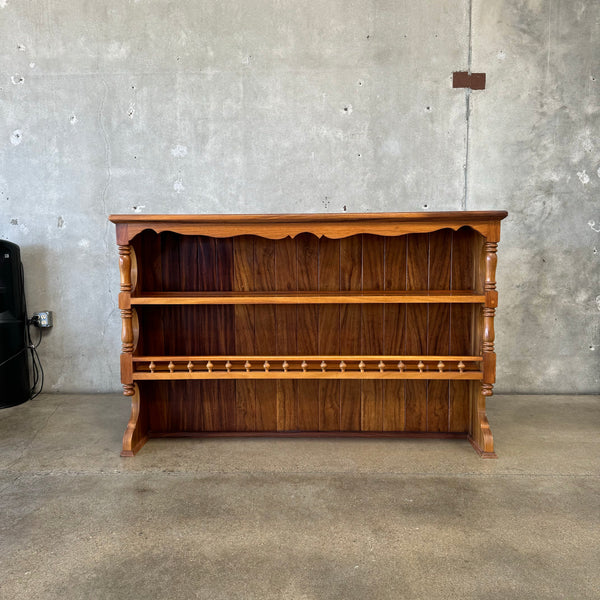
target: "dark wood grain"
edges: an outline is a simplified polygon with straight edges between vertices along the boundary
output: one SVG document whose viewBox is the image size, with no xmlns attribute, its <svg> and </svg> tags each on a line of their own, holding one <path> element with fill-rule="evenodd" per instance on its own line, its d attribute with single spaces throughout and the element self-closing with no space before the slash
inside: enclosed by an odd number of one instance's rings
<svg viewBox="0 0 600 600">
<path fill-rule="evenodd" d="M 475 257 L 473 251 L 474 238 L 479 234 L 468 228 L 462 228 L 453 233 L 452 289 L 475 290 Z M 473 344 L 473 324 L 475 307 L 468 305 L 455 305 L 450 307 L 450 353 L 465 351 L 471 353 Z M 451 431 L 464 431 L 468 430 L 469 412 L 469 399 L 470 393 L 469 382 L 463 381 L 451 382 L 449 389 L 449 427 Z"/>
<path fill-rule="evenodd" d="M 323 238 L 319 242 L 319 290 L 328 291 L 335 291 L 340 289 L 340 241 Z M 319 431 L 340 431 L 340 386 L 339 381 L 333 380 L 319 381 Z M 340 305 L 320 305 L 319 310 L 318 351 L 322 354 L 337 355 L 340 351 L 340 330 L 339 326 L 340 312 Z"/>
<path fill-rule="evenodd" d="M 452 230 L 443 230 L 429 234 L 429 289 L 446 290 L 451 289 L 452 241 Z M 450 304 L 433 304 L 428 307 L 429 313 L 427 335 L 427 353 L 433 355 L 450 355 Z M 427 400 L 427 431 L 448 431 L 449 423 L 449 381 L 428 381 Z"/>
<path fill-rule="evenodd" d="M 237 291 L 251 291 L 255 290 L 254 275 L 254 238 L 250 236 L 238 236 L 233 239 L 233 289 Z M 254 381 L 236 381 L 235 431 L 254 431 L 256 427 L 256 390 Z M 234 309 L 235 325 L 235 352 L 244 355 L 255 355 L 255 305 L 236 305 Z"/>
<path fill-rule="evenodd" d="M 310 234 L 302 234 L 296 237 L 297 259 L 297 282 L 299 291 L 313 291 L 318 289 L 319 247 L 318 238 Z M 305 355 L 318 355 L 318 334 L 319 322 L 318 305 L 310 305 L 298 305 L 297 310 L 297 346 L 298 354 Z M 297 390 L 298 404 L 298 428 L 303 431 L 319 431 L 319 382 L 312 380 L 298 382 Z"/>
<path fill-rule="evenodd" d="M 384 239 L 380 236 L 364 234 L 363 239 L 363 275 L 363 290 L 383 290 L 385 277 L 384 266 Z M 361 353 L 369 355 L 383 354 L 384 340 L 384 322 L 383 305 L 362 305 L 361 328 Z M 369 381 L 363 381 L 361 389 L 361 429 L 365 431 L 383 431 L 383 386 L 381 382 Z"/>
<path fill-rule="evenodd" d="M 362 235 L 357 235 L 340 240 L 340 290 L 347 291 L 357 291 L 362 290 Z M 340 427 L 342 431 L 361 431 L 361 383 L 357 381 L 341 380 L 340 385 Z M 343 304 L 340 307 L 340 354 L 359 355 L 361 351 L 361 305 Z"/>
<path fill-rule="evenodd" d="M 407 290 L 417 290 L 428 289 L 429 257 L 429 234 L 409 234 L 407 238 Z M 427 355 L 427 340 L 428 306 L 424 305 L 406 305 L 406 354 Z M 427 431 L 427 381 L 406 381 L 406 422 L 405 426 L 407 431 Z"/>
<path fill-rule="evenodd" d="M 401 291 L 406 289 L 406 236 L 385 238 L 385 291 Z M 402 304 L 391 304 L 384 306 L 384 353 L 390 355 L 401 355 L 406 354 L 406 307 Z M 400 380 L 383 382 L 383 431 L 402 431 L 405 427 L 405 382 Z"/>
<path fill-rule="evenodd" d="M 297 291 L 298 283 L 296 242 L 290 238 L 285 238 L 276 243 L 275 250 L 275 286 L 278 291 Z M 277 355 L 295 355 L 297 351 L 297 307 L 292 305 L 287 306 L 276 306 L 276 333 L 275 346 Z M 293 431 L 298 429 L 297 381 L 277 381 L 277 431 Z"/>
<path fill-rule="evenodd" d="M 254 245 L 254 267 L 255 287 L 256 291 L 272 291 L 276 289 L 275 265 L 275 242 L 264 238 L 255 238 Z M 277 431 L 277 385 L 275 381 L 260 380 L 256 382 L 256 428 L 260 431 Z M 255 351 L 259 354 L 273 354 L 273 344 L 276 338 L 276 313 L 275 306 L 269 305 L 260 305 L 255 307 Z"/>
</svg>

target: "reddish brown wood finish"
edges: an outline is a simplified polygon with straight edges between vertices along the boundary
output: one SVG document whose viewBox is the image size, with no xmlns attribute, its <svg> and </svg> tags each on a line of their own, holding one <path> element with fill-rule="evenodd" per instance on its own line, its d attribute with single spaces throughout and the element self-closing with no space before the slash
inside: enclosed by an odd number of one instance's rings
<svg viewBox="0 0 600 600">
<path fill-rule="evenodd" d="M 485 396 L 491 394 L 495 377 L 494 330 L 496 251 L 503 212 L 485 212 L 336 215 L 212 215 L 176 216 L 117 215 L 110 218 L 116 224 L 120 255 L 121 294 L 118 301 L 123 317 L 121 369 L 125 395 L 132 395 L 132 414 L 123 442 L 123 456 L 135 453 L 148 437 L 183 435 L 388 435 L 467 436 L 482 457 L 495 456 L 485 410 Z M 389 361 L 395 355 L 407 363 L 402 369 Z M 235 357 L 254 362 L 247 369 Z"/>
</svg>

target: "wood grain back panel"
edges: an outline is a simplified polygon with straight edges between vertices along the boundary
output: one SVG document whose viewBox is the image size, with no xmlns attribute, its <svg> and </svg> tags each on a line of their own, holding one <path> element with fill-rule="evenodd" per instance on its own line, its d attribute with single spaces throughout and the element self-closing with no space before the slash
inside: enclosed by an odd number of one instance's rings
<svg viewBox="0 0 600 600">
<path fill-rule="evenodd" d="M 321 237 L 319 241 L 319 274 L 318 287 L 319 291 L 340 291 L 340 241 Z M 318 353 L 328 355 L 338 355 L 340 351 L 340 305 L 319 305 L 318 310 L 319 319 L 318 328 Z M 319 381 L 319 431 L 340 431 L 340 385 L 338 380 Z"/>
<path fill-rule="evenodd" d="M 297 283 L 298 291 L 309 291 L 318 289 L 319 275 L 319 241 L 316 236 L 309 234 L 301 234 L 295 238 L 297 255 Z M 302 355 L 318 355 L 319 306 L 312 305 L 298 305 L 297 310 L 297 352 Z M 298 381 L 297 391 L 298 403 L 298 428 L 302 431 L 319 431 L 319 382 L 312 380 Z"/>
<path fill-rule="evenodd" d="M 276 289 L 275 255 L 276 241 L 257 237 L 254 241 L 254 277 L 255 291 L 272 291 Z M 256 431 L 277 431 L 277 382 L 272 380 L 258 380 L 255 385 L 256 393 Z M 273 353 L 273 347 L 277 332 L 276 319 L 276 307 L 272 305 L 256 305 L 255 310 L 255 351 L 259 354 L 269 355 Z"/>
<path fill-rule="evenodd" d="M 406 255 L 407 243 L 406 236 L 385 238 L 385 291 L 401 291 L 406 290 Z M 383 348 L 384 354 L 393 355 L 401 355 L 406 354 L 406 304 L 390 304 L 384 306 L 384 333 Z M 401 380 L 392 380 L 383 382 L 383 431 L 403 431 L 405 427 L 406 408 L 405 403 L 405 382 Z"/>
<path fill-rule="evenodd" d="M 345 238 L 340 240 L 340 291 L 362 291 L 362 235 Z M 362 327 L 361 305 L 343 304 L 340 308 L 340 353 L 347 355 L 359 355 L 361 351 Z M 340 427 L 342 431 L 361 431 L 361 381 L 343 380 L 340 383 Z"/>
<path fill-rule="evenodd" d="M 378 291 L 384 289 L 385 273 L 384 244 L 384 237 L 364 234 L 363 239 L 363 271 L 362 278 L 364 291 Z M 368 355 L 374 355 L 383 354 L 384 346 L 384 308 L 382 304 L 362 305 L 361 344 L 361 353 Z M 366 431 L 383 431 L 383 382 L 375 380 L 364 380 L 361 387 L 361 430 Z"/>
<path fill-rule="evenodd" d="M 253 291 L 255 287 L 254 264 L 254 236 L 238 236 L 233 239 L 233 291 Z M 236 388 L 235 431 L 256 431 L 256 390 L 255 381 L 247 381 L 239 380 L 235 382 Z M 235 325 L 235 352 L 239 354 L 255 355 L 255 305 L 236 305 L 234 309 Z"/>
<path fill-rule="evenodd" d="M 131 242 L 137 255 L 143 257 L 136 293 L 159 291 L 334 291 L 474 290 L 481 236 L 469 228 L 392 237 L 363 234 L 335 240 L 305 234 L 276 241 L 248 235 L 221 239 L 144 231 Z M 344 304 L 332 305 L 138 306 L 142 334 L 137 352 L 150 355 L 271 354 L 440 354 L 469 355 L 472 351 L 476 304 L 397 304 L 377 305 Z M 190 431 L 292 432 L 299 431 L 397 431 L 464 432 L 467 428 L 469 383 L 464 382 L 400 380 L 238 381 L 166 382 L 155 387 L 168 397 L 184 396 L 198 400 L 173 402 L 158 411 L 160 427 Z M 175 331 L 187 331 L 186 335 L 171 335 Z M 159 394 L 152 392 L 157 404 Z"/>
</svg>

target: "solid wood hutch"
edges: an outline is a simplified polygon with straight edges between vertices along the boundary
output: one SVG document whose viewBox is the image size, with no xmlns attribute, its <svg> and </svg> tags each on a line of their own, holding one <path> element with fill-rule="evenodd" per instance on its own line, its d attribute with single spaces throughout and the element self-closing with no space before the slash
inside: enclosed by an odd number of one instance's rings
<svg viewBox="0 0 600 600">
<path fill-rule="evenodd" d="M 150 437 L 181 436 L 324 436 L 467 437 L 482 457 L 496 457 L 484 402 L 495 382 L 494 317 L 497 300 L 495 277 L 497 248 L 504 211 L 474 212 L 258 215 L 114 215 L 120 258 L 122 333 L 121 377 L 125 395 L 132 397 L 132 413 L 123 438 L 122 456 L 133 456 Z"/>
</svg>

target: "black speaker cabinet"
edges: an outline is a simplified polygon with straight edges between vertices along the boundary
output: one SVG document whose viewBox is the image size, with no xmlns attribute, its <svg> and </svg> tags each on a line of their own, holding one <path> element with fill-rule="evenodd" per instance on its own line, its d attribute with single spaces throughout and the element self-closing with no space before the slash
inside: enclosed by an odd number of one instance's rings
<svg viewBox="0 0 600 600">
<path fill-rule="evenodd" d="M 27 318 L 24 289 L 23 272 L 20 256 L 20 250 L 18 245 L 0 239 L 0 409 L 22 403 L 28 400 L 30 396 L 30 381 L 28 359 L 26 322 Z"/>
</svg>

